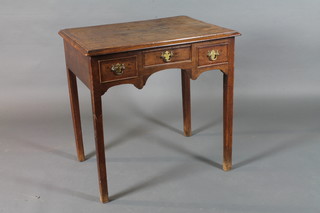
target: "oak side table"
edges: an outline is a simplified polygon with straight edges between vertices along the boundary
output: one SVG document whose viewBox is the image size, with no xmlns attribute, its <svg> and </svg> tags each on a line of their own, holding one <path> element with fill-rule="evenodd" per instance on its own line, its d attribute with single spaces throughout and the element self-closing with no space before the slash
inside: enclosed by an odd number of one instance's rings
<svg viewBox="0 0 320 213">
<path fill-rule="evenodd" d="M 234 55 L 234 39 L 241 34 L 235 31 L 210 24 L 185 16 L 176 16 L 167 18 L 116 24 L 66 29 L 60 31 L 59 35 L 63 37 L 71 108 L 77 152 L 78 160 L 85 161 L 83 145 L 76 76 L 90 89 L 92 106 L 98 174 L 101 202 L 109 202 L 107 183 L 103 129 L 103 122 L 101 96 L 111 87 L 122 84 L 131 84 L 140 89 L 144 86 L 150 75 L 161 70 L 172 68 L 181 68 L 182 88 L 182 98 L 184 129 L 185 136 L 191 136 L 190 78 L 194 80 L 202 73 L 211 70 L 220 70 L 223 74 L 223 170 L 230 170 L 232 166 L 232 133 L 233 111 Z"/>
</svg>

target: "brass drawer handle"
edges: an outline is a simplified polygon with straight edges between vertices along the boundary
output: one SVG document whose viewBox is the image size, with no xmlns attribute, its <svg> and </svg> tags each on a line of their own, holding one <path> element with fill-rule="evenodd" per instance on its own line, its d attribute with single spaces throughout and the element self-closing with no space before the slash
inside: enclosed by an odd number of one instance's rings
<svg viewBox="0 0 320 213">
<path fill-rule="evenodd" d="M 123 64 L 118 63 L 114 65 L 112 65 L 111 70 L 115 75 L 122 75 L 125 69 L 125 65 Z"/>
<path fill-rule="evenodd" d="M 170 51 L 164 51 L 166 52 L 162 52 L 161 58 L 162 58 L 164 62 L 170 62 L 172 57 L 174 56 L 172 55 L 174 55 L 172 51 L 168 52 Z"/>
<path fill-rule="evenodd" d="M 207 55 L 210 61 L 211 60 L 212 61 L 217 60 L 218 56 L 220 55 L 217 49 L 215 52 L 215 50 L 211 50 L 210 52 L 209 50 Z"/>
</svg>

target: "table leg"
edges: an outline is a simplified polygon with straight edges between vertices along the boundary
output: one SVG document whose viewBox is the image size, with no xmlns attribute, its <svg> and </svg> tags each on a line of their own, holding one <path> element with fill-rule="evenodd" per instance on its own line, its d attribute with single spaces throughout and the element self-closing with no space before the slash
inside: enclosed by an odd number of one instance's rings
<svg viewBox="0 0 320 213">
<path fill-rule="evenodd" d="M 183 109 L 183 113 L 184 131 L 184 135 L 187 136 L 191 136 L 192 133 L 191 128 L 191 110 L 190 91 L 190 78 L 187 73 L 186 70 L 181 70 L 182 88 L 182 95 Z"/>
<path fill-rule="evenodd" d="M 98 177 L 100 193 L 100 201 L 104 203 L 109 201 L 108 193 L 107 178 L 106 168 L 105 157 L 104 136 L 103 135 L 103 123 L 102 110 L 101 95 L 97 94 L 94 92 L 91 93 L 92 107 L 93 115 L 94 129 L 95 137 L 96 153 L 97 163 L 98 173 Z"/>
<path fill-rule="evenodd" d="M 71 110 L 72 114 L 74 131 L 75 139 L 76 143 L 77 155 L 79 161 L 84 161 L 85 159 L 83 144 L 82 133 L 81 126 L 80 113 L 78 96 L 76 75 L 75 77 L 71 70 L 67 69 L 68 82 Z"/>
<path fill-rule="evenodd" d="M 234 74 L 233 67 L 230 67 L 227 74 L 224 73 L 223 80 L 223 143 L 224 141 L 223 148 L 223 170 L 227 171 L 231 169 L 232 167 L 232 139 L 233 117 L 233 94 Z"/>
</svg>

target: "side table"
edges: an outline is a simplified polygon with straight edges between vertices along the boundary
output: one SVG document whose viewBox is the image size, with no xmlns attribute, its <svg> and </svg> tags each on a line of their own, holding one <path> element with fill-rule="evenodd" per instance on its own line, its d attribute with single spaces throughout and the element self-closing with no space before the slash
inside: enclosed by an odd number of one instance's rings
<svg viewBox="0 0 320 213">
<path fill-rule="evenodd" d="M 232 168 L 232 139 L 233 105 L 234 63 L 234 40 L 240 33 L 229 29 L 210 24 L 185 16 L 172 17 L 142 21 L 86 27 L 66 29 L 59 32 L 64 41 L 65 55 L 71 108 L 77 152 L 78 160 L 85 161 L 82 135 L 76 76 L 90 89 L 91 97 L 95 139 L 100 195 L 101 202 L 109 202 L 106 169 L 101 96 L 111 87 L 122 84 L 131 84 L 140 89 L 144 86 L 150 75 L 159 71 L 171 68 L 181 68 L 182 88 L 182 97 L 184 132 L 185 136 L 191 136 L 190 78 L 194 80 L 202 73 L 211 70 L 220 70 L 223 74 L 223 168 L 226 172 Z"/>
</svg>

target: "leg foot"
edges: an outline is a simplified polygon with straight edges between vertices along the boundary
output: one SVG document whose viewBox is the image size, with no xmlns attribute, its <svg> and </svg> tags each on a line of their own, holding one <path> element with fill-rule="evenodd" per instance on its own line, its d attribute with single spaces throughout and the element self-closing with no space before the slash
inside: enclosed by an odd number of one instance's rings
<svg viewBox="0 0 320 213">
<path fill-rule="evenodd" d="M 232 163 L 231 162 L 227 163 L 228 162 L 223 162 L 223 169 L 224 171 L 228 171 L 232 169 Z"/>
</svg>

